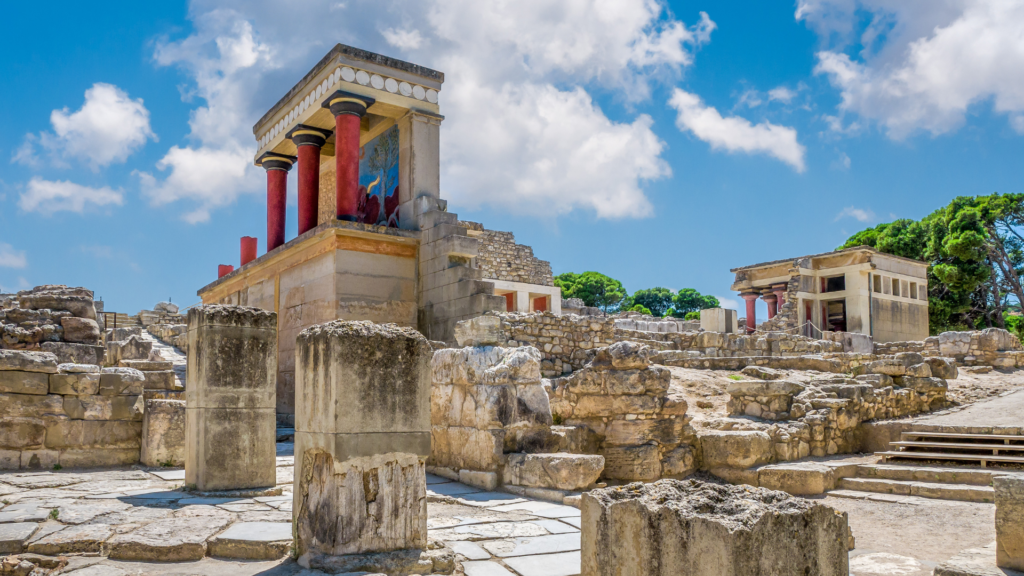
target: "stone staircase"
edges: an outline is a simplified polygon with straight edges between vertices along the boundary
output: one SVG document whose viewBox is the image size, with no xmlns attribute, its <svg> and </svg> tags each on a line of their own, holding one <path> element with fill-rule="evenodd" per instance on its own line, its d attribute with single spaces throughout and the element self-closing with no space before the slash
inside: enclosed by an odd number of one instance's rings
<svg viewBox="0 0 1024 576">
<path fill-rule="evenodd" d="M 885 461 L 894 460 L 918 460 L 956 462 L 978 462 L 983 468 L 989 463 L 1007 463 L 1024 464 L 1024 436 L 1020 435 L 938 432 L 903 431 L 900 441 L 890 443 L 890 451 L 876 453 Z"/>
<path fill-rule="evenodd" d="M 105 312 L 105 318 L 108 319 L 108 324 L 107 328 L 111 329 L 115 327 L 115 315 L 116 317 L 116 326 L 117 328 L 136 326 L 140 324 L 137 316 L 130 316 L 123 313 L 109 312 Z"/>
</svg>

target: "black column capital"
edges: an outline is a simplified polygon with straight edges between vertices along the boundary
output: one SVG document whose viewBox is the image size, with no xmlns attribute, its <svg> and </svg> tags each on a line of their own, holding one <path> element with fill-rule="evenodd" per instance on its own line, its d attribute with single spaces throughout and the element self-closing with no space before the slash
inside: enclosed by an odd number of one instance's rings
<svg viewBox="0 0 1024 576">
<path fill-rule="evenodd" d="M 364 116 L 368 108 L 374 104 L 376 100 L 372 98 L 344 91 L 338 90 L 331 94 L 322 102 L 321 107 L 329 109 L 336 116 L 343 114 L 352 114 L 360 117 Z"/>
<path fill-rule="evenodd" d="M 286 138 L 291 139 L 296 146 L 310 145 L 322 147 L 333 133 L 333 131 L 303 124 L 298 124 L 286 134 Z"/>
<path fill-rule="evenodd" d="M 290 170 L 298 157 L 271 152 L 267 152 L 260 156 L 256 161 L 256 165 L 260 166 L 267 170 L 282 170 L 286 172 Z"/>
</svg>

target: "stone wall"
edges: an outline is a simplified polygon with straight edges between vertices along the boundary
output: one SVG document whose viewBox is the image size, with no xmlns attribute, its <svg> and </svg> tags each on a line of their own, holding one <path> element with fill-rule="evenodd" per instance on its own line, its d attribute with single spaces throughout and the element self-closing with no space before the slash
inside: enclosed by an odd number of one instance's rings
<svg viewBox="0 0 1024 576">
<path fill-rule="evenodd" d="M 620 481 L 650 481 L 665 477 L 684 477 L 694 470 L 696 455 L 692 446 L 696 437 L 686 415 L 687 404 L 683 398 L 668 394 L 671 376 L 667 369 L 649 364 L 653 349 L 633 342 L 621 342 L 599 350 L 587 366 L 567 377 L 551 380 L 549 392 L 552 412 L 556 420 L 570 426 L 584 426 L 597 437 L 597 453 L 605 458 L 603 477 Z"/>
<path fill-rule="evenodd" d="M 536 258 L 531 247 L 516 244 L 513 232 L 506 232 L 487 230 L 479 223 L 463 221 L 459 224 L 470 230 L 478 232 L 479 248 L 475 261 L 476 265 L 483 273 L 483 278 L 547 286 L 553 286 L 553 278 L 550 263 Z"/>
<path fill-rule="evenodd" d="M 48 352 L 0 350 L 0 469 L 26 469 L 49 470 L 58 465 L 65 467 L 113 466 L 139 462 L 142 426 L 144 377 L 140 371 L 129 368 L 101 368 L 96 365 L 58 364 L 57 356 Z"/>
<path fill-rule="evenodd" d="M 60 362 L 100 364 L 103 357 L 103 349 L 100 345 L 101 333 L 93 300 L 93 292 L 84 288 L 61 285 L 42 285 L 29 290 L 19 292 L 6 300 L 5 308 L 0 311 L 0 349 L 43 350 L 54 353 Z"/>
<path fill-rule="evenodd" d="M 800 276 L 794 276 L 788 281 L 785 299 L 785 303 L 778 310 L 777 315 L 758 326 L 759 332 L 770 332 L 781 331 L 795 333 L 799 330 L 798 294 L 800 283 Z"/>
<path fill-rule="evenodd" d="M 961 332 L 944 332 L 921 341 L 874 343 L 874 353 L 879 356 L 893 355 L 902 352 L 915 352 L 927 357 L 943 357 L 955 359 L 958 364 L 966 366 L 991 366 L 999 368 L 1012 368 L 1024 366 L 1024 348 L 1017 337 L 1004 329 L 990 328 L 981 331 Z"/>
</svg>

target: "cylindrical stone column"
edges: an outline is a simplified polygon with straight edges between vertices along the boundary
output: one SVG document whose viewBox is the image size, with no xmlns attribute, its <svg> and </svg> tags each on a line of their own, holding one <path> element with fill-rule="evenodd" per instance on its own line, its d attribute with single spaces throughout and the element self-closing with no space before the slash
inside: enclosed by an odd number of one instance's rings
<svg viewBox="0 0 1024 576">
<path fill-rule="evenodd" d="M 244 266 L 257 258 L 257 247 L 258 245 L 257 238 L 245 236 L 240 239 L 240 258 L 241 266 Z"/>
<path fill-rule="evenodd" d="M 760 295 L 761 294 L 752 292 L 750 293 L 741 293 L 740 297 L 746 301 L 746 332 L 749 334 L 754 332 L 756 328 L 756 302 Z"/>
<path fill-rule="evenodd" d="M 198 352 L 189 356 L 187 363 L 185 481 L 202 491 L 273 487 L 276 483 L 276 391 L 277 369 L 277 314 L 257 308 L 236 306 L 200 305 L 189 310 L 187 318 L 189 349 Z"/>
<path fill-rule="evenodd" d="M 375 100 L 367 97 L 341 91 L 336 91 L 323 102 L 322 106 L 329 109 L 335 117 L 336 202 L 337 216 L 338 220 L 358 221 L 359 155 L 359 145 L 361 120 Z"/>
<path fill-rule="evenodd" d="M 774 318 L 777 313 L 777 301 L 776 297 L 773 293 L 769 292 L 762 295 L 762 299 L 766 302 L 768 310 L 768 320 Z"/>
<path fill-rule="evenodd" d="M 287 133 L 286 137 L 292 140 L 297 147 L 298 167 L 298 234 L 300 235 L 316 227 L 318 213 L 320 177 L 320 165 L 321 149 L 331 135 L 331 131 L 307 125 L 300 124 Z"/>
<path fill-rule="evenodd" d="M 294 163 L 295 157 L 268 152 L 259 158 L 257 162 L 267 171 L 267 253 L 284 244 L 285 232 L 287 190 L 287 174 Z"/>
<path fill-rule="evenodd" d="M 777 300 L 776 305 L 777 313 L 782 311 L 781 310 L 786 301 L 785 297 L 788 286 L 785 284 L 778 284 L 772 286 L 772 290 L 775 295 Z"/>
<path fill-rule="evenodd" d="M 220 264 L 222 265 L 218 265 L 218 278 L 221 278 L 231 273 L 234 269 L 234 265 L 226 265 Z"/>
</svg>

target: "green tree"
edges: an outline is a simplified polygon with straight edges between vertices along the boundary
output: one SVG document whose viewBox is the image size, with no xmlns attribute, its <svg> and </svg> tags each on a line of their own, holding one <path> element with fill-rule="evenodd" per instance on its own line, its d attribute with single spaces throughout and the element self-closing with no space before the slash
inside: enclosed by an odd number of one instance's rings
<svg viewBox="0 0 1024 576">
<path fill-rule="evenodd" d="M 652 315 L 651 310 L 639 304 L 632 305 L 627 311 L 632 312 L 638 312 L 642 314 L 648 315 Z"/>
<path fill-rule="evenodd" d="M 628 296 L 620 281 L 614 279 L 597 272 L 589 271 L 581 274 L 569 273 L 563 273 L 554 278 L 554 285 L 562 289 L 562 298 L 580 298 L 586 306 L 598 307 L 606 311 L 618 308 Z"/>
<path fill-rule="evenodd" d="M 673 307 L 675 311 L 674 316 L 684 318 L 689 312 L 698 312 L 703 309 L 715 308 L 720 307 L 720 303 L 716 297 L 708 295 L 703 295 L 694 289 L 690 288 L 685 288 L 680 290 L 675 296 L 673 302 Z"/>
<path fill-rule="evenodd" d="M 664 316 L 667 310 L 672 307 L 675 294 L 671 290 L 661 287 L 638 290 L 634 292 L 631 298 L 634 305 L 640 305 L 649 309 L 651 314 L 658 317 Z"/>
</svg>

